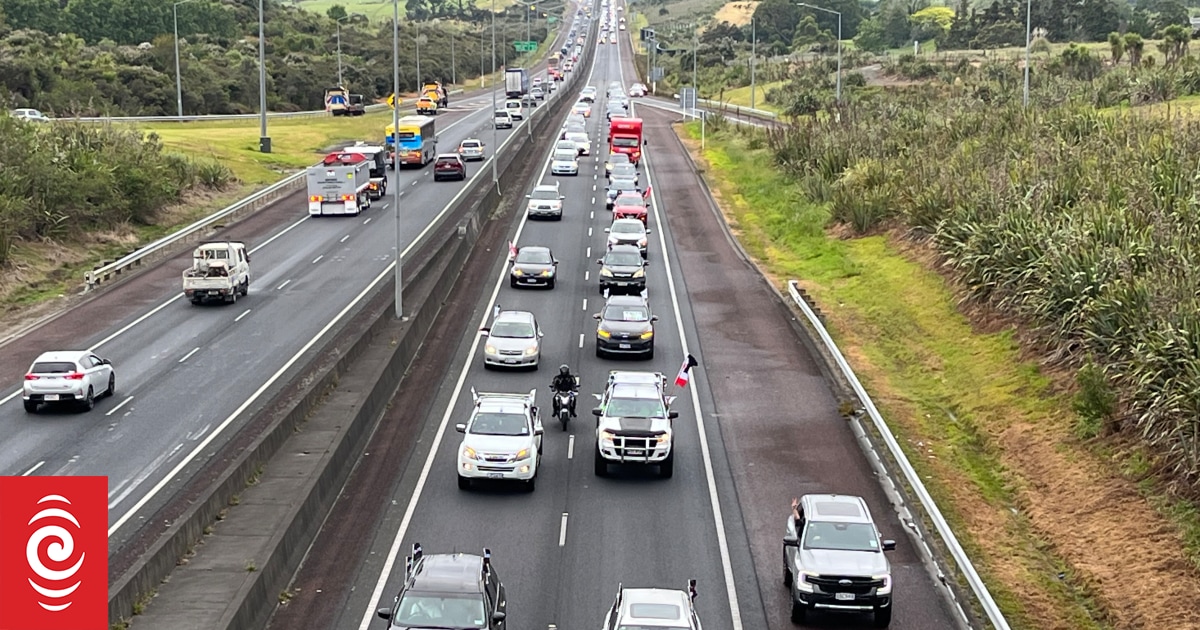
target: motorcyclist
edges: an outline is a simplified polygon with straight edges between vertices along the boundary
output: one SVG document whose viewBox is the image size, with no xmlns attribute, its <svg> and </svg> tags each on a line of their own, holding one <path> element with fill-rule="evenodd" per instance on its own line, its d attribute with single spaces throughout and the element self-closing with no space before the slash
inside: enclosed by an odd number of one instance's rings
<svg viewBox="0 0 1200 630">
<path fill-rule="evenodd" d="M 553 378 L 551 387 L 556 393 L 561 392 L 570 392 L 574 393 L 577 387 L 576 378 L 571 372 L 568 365 L 564 364 L 559 367 L 559 373 Z M 575 397 L 573 394 L 570 398 L 570 413 L 572 417 L 577 417 L 576 412 Z"/>
</svg>

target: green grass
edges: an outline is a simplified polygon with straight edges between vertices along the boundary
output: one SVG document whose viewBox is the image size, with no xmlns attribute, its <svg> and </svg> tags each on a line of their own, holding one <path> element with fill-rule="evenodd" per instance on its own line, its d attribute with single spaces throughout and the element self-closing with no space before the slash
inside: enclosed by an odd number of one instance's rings
<svg viewBox="0 0 1200 630">
<path fill-rule="evenodd" d="M 680 0 L 673 2 L 669 2 L 663 5 L 646 5 L 648 22 L 653 25 L 680 20 L 695 20 L 699 22 L 708 21 L 726 3 L 722 0 Z M 667 9 L 667 14 L 659 15 L 660 8 Z M 639 5 L 635 4 L 634 6 L 640 9 Z"/>
<path fill-rule="evenodd" d="M 829 316 L 831 333 L 843 348 L 854 348 L 858 373 L 897 433 L 909 457 L 978 566 L 1013 627 L 1103 628 L 1100 611 L 1087 587 L 1073 576 L 1020 512 L 1016 489 L 991 438 L 1011 423 L 1053 416 L 1062 402 L 1049 393 L 1049 382 L 1034 363 L 1024 360 L 1010 332 L 979 334 L 958 309 L 958 302 L 941 277 L 904 254 L 884 235 L 842 240 L 826 234 L 827 207 L 810 202 L 792 181 L 766 165 L 773 162 L 765 149 L 753 149 L 737 136 L 710 132 L 703 155 L 708 164 L 705 174 L 717 192 L 741 243 L 772 278 L 799 278 Z M 1004 527 L 976 536 L 966 528 L 971 519 L 960 508 L 999 514 Z M 1030 617 L 1023 594 L 1034 592 L 1050 597 L 1059 616 L 1054 621 Z M 699 125 L 684 126 L 684 137 L 699 140 Z"/>
<path fill-rule="evenodd" d="M 309 11 L 325 15 L 330 7 L 337 5 L 344 7 L 349 14 L 357 13 L 365 15 L 370 21 L 386 21 L 392 18 L 394 10 L 392 0 L 293 0 L 293 5 Z M 473 4 L 480 9 L 491 10 L 493 0 L 472 0 Z M 514 0 L 494 0 L 497 12 L 515 4 Z M 401 1 L 398 6 L 401 19 L 405 17 L 405 2 Z"/>
<path fill-rule="evenodd" d="M 779 114 L 782 109 L 766 101 L 765 97 L 769 89 L 780 87 L 786 83 L 785 81 L 758 83 L 755 90 L 755 101 L 754 108 Z M 740 88 L 728 89 L 720 96 L 725 103 L 742 107 L 751 107 L 750 98 L 751 88 L 748 86 Z"/>
</svg>

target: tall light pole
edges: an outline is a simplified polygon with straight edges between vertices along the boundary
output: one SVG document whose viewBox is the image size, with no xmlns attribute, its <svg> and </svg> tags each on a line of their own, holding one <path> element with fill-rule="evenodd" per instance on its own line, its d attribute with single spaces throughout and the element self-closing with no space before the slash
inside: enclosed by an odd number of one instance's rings
<svg viewBox="0 0 1200 630">
<path fill-rule="evenodd" d="M 756 62 L 756 46 L 757 42 L 756 35 L 756 21 L 752 18 L 751 24 L 752 26 L 752 51 L 750 67 L 751 81 L 750 104 L 750 108 L 754 110 L 756 103 L 756 84 L 755 80 Z"/>
<path fill-rule="evenodd" d="M 451 68 L 452 74 L 451 85 L 456 84 L 456 75 L 455 52 L 455 33 L 452 31 L 450 40 L 451 58 Z"/>
<path fill-rule="evenodd" d="M 399 0 L 393 0 L 393 113 L 392 144 L 394 172 L 392 204 L 394 213 L 396 245 L 395 278 L 395 314 L 397 319 L 403 319 L 402 296 L 401 225 L 399 171 L 398 129 L 400 98 L 399 61 Z"/>
<path fill-rule="evenodd" d="M 349 19 L 354 14 L 348 14 L 335 20 L 337 43 L 337 56 L 338 78 L 337 86 L 341 87 L 344 85 L 343 80 L 343 72 L 341 48 L 340 33 L 340 23 L 345 20 Z"/>
<path fill-rule="evenodd" d="M 1031 40 L 1031 0 L 1027 0 L 1027 20 L 1025 54 L 1024 81 L 1023 94 L 1023 107 L 1028 107 L 1029 103 L 1030 89 Z"/>
<path fill-rule="evenodd" d="M 420 67 L 420 38 L 419 21 L 413 20 L 416 33 L 416 37 L 414 38 L 416 57 L 416 79 L 417 83 L 416 88 L 417 93 L 420 94 L 422 86 L 422 79 Z"/>
<path fill-rule="evenodd" d="M 195 1 L 196 0 L 183 0 L 173 4 L 174 24 L 174 41 L 175 63 L 176 84 L 178 115 L 181 119 L 183 116 L 183 110 L 181 84 L 180 57 L 179 42 L 178 15 L 178 8 L 180 5 Z"/>
<path fill-rule="evenodd" d="M 497 81 L 493 83 L 492 94 L 493 125 L 492 142 L 492 173 L 493 185 L 498 187 L 498 179 L 497 162 L 498 156 L 495 152 L 499 149 L 498 131 L 495 121 L 495 113 L 497 109 L 497 97 L 496 92 L 497 86 L 503 82 Z M 491 1 L 491 18 L 492 72 L 496 72 L 496 7 L 495 0 Z"/>
<path fill-rule="evenodd" d="M 842 13 L 837 11 L 801 2 L 797 2 L 796 4 L 812 9 L 836 15 L 838 20 L 837 45 L 837 67 L 836 90 L 836 101 L 840 105 L 842 101 L 841 94 L 842 96 Z"/>
<path fill-rule="evenodd" d="M 264 0 L 259 0 L 258 4 L 259 24 L 259 58 L 260 74 L 259 78 L 260 96 L 260 153 L 271 153 L 271 140 L 267 133 L 267 107 L 265 57 Z"/>
</svg>

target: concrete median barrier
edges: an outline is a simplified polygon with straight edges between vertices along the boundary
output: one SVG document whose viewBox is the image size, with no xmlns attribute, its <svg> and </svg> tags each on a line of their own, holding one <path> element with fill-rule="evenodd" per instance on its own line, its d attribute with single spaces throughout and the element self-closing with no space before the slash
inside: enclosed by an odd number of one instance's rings
<svg viewBox="0 0 1200 630">
<path fill-rule="evenodd" d="M 217 630 L 263 628 L 305 555 L 383 413 L 479 241 L 503 243 L 514 222 L 526 185 L 551 145 L 573 101 L 562 97 L 544 105 L 497 163 L 498 182 L 484 173 L 471 182 L 456 204 L 405 261 L 405 319 L 393 317 L 394 280 L 380 281 L 356 312 L 351 313 L 296 375 L 229 444 L 211 457 L 204 470 L 177 491 L 171 504 L 146 521 L 164 524 L 160 534 L 130 561 L 115 563 L 110 581 L 109 618 L 115 626 L 128 620 L 133 627 Z M 579 89 L 582 77 L 576 75 L 567 90 Z M 584 56 L 590 65 L 594 48 Z M 510 156 L 533 156 L 537 159 L 514 159 Z"/>
</svg>

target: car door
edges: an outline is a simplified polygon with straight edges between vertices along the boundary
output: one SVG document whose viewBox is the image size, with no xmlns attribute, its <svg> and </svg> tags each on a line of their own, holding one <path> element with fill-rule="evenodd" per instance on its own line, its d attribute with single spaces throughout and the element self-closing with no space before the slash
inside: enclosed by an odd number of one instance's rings
<svg viewBox="0 0 1200 630">
<path fill-rule="evenodd" d="M 92 386 L 97 394 L 107 390 L 109 377 L 113 372 L 111 364 L 105 361 L 96 355 L 91 354 L 84 357 L 91 361 L 94 366 L 91 371 Z"/>
<path fill-rule="evenodd" d="M 98 394 L 102 390 L 100 373 L 103 366 L 95 356 L 89 354 L 81 357 L 78 362 L 80 370 L 84 375 L 87 385 L 92 388 L 94 392 Z"/>
<path fill-rule="evenodd" d="M 494 566 L 490 566 L 488 575 L 487 586 L 488 595 L 494 606 L 494 612 L 502 612 L 507 617 L 506 589 L 495 570 Z M 492 630 L 504 630 L 506 624 L 507 618 L 497 622 L 493 622 Z"/>
</svg>

